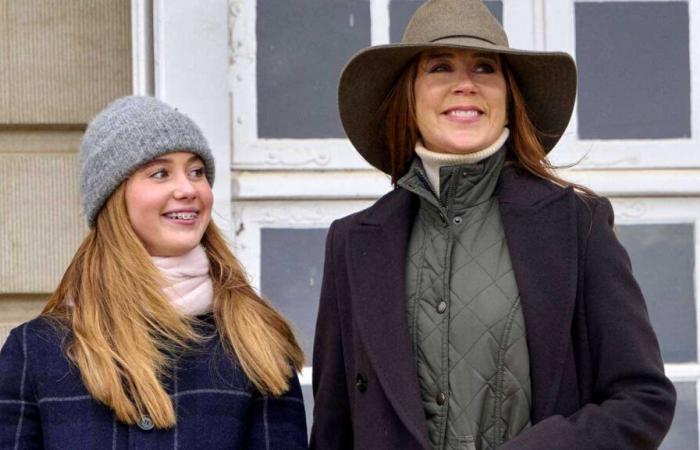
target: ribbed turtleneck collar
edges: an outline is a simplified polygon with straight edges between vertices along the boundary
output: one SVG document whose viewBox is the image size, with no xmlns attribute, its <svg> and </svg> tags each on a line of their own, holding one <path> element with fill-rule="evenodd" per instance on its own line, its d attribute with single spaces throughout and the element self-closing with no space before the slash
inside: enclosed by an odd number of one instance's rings
<svg viewBox="0 0 700 450">
<path fill-rule="evenodd" d="M 498 151 L 504 144 L 509 136 L 509 128 L 504 128 L 501 134 L 493 144 L 477 152 L 462 154 L 440 153 L 431 151 L 424 147 L 420 141 L 416 143 L 415 152 L 421 160 L 426 174 L 434 192 L 439 194 L 441 192 L 440 179 L 440 169 L 443 167 L 477 163 L 489 157 Z"/>
<path fill-rule="evenodd" d="M 471 208 L 488 200 L 492 197 L 505 161 L 507 149 L 503 144 L 496 152 L 478 162 L 453 165 L 444 165 L 439 168 L 440 186 L 440 192 L 436 192 L 427 176 L 422 159 L 418 157 L 415 158 L 406 174 L 397 181 L 398 186 L 418 195 L 422 200 L 435 207 L 439 211 L 449 217 L 455 214 L 461 214 Z"/>
</svg>

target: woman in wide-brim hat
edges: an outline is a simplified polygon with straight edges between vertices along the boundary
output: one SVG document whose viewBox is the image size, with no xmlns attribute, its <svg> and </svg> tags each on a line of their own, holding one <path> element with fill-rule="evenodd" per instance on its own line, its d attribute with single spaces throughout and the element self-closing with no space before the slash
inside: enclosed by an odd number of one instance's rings
<svg viewBox="0 0 700 450">
<path fill-rule="evenodd" d="M 344 69 L 339 86 L 339 113 L 350 141 L 371 165 L 390 175 L 396 188 L 368 209 L 334 222 L 329 231 L 313 361 L 314 415 L 311 448 L 406 449 L 521 449 L 658 448 L 670 425 L 675 405 L 675 388 L 665 376 L 657 340 L 651 326 L 641 292 L 632 275 L 628 256 L 612 232 L 613 214 L 609 201 L 556 176 L 545 156 L 561 137 L 570 119 L 576 92 L 576 66 L 569 54 L 512 50 L 500 25 L 480 0 L 431 0 L 419 8 L 408 25 L 402 43 L 368 48 L 355 55 Z"/>
</svg>

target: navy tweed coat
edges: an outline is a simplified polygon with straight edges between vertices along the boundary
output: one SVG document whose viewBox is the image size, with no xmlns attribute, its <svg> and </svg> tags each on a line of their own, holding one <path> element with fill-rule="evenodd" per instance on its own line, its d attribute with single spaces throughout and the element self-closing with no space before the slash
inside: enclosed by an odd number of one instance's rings
<svg viewBox="0 0 700 450">
<path fill-rule="evenodd" d="M 110 409 L 92 399 L 81 381 L 77 368 L 65 358 L 63 348 L 69 331 L 41 316 L 14 329 L 0 352 L 0 449 L 225 449 L 307 449 L 307 433 L 303 400 L 298 379 L 293 377 L 290 391 L 280 397 L 267 397 L 256 390 L 233 359 L 226 355 L 216 335 L 202 343 L 200 347 L 180 357 L 172 378 L 165 383 L 176 407 L 178 422 L 176 427 L 166 430 L 153 429 L 147 419 L 132 427 L 118 422 Z M 209 319 L 207 327 L 214 333 L 213 321 Z"/>
</svg>

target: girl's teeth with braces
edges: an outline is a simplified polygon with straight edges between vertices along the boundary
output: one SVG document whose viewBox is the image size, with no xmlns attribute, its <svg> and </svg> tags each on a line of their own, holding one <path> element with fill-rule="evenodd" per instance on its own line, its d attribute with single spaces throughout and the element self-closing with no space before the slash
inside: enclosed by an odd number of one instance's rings
<svg viewBox="0 0 700 450">
<path fill-rule="evenodd" d="M 173 213 L 167 214 L 167 217 L 171 219 L 184 220 L 191 220 L 196 218 L 197 217 L 197 213 L 191 212 L 188 213 L 182 212 L 178 213 Z"/>
</svg>

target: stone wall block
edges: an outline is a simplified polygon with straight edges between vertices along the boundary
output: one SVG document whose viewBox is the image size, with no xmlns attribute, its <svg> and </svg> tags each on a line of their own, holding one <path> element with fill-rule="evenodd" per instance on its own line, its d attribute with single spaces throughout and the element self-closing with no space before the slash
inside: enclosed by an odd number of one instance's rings
<svg viewBox="0 0 700 450">
<path fill-rule="evenodd" d="M 34 125 L 83 124 L 113 99 L 130 93 L 132 86 L 130 0 L 79 0 L 61 1 L 39 0 L 0 0 L 0 125 Z"/>
<path fill-rule="evenodd" d="M 80 215 L 79 186 L 79 166 L 77 153 L 57 153 L 49 154 L 27 153 L 0 154 L 0 254 L 0 294 L 17 293 L 48 293 L 54 290 L 87 230 L 84 216 Z"/>
</svg>

